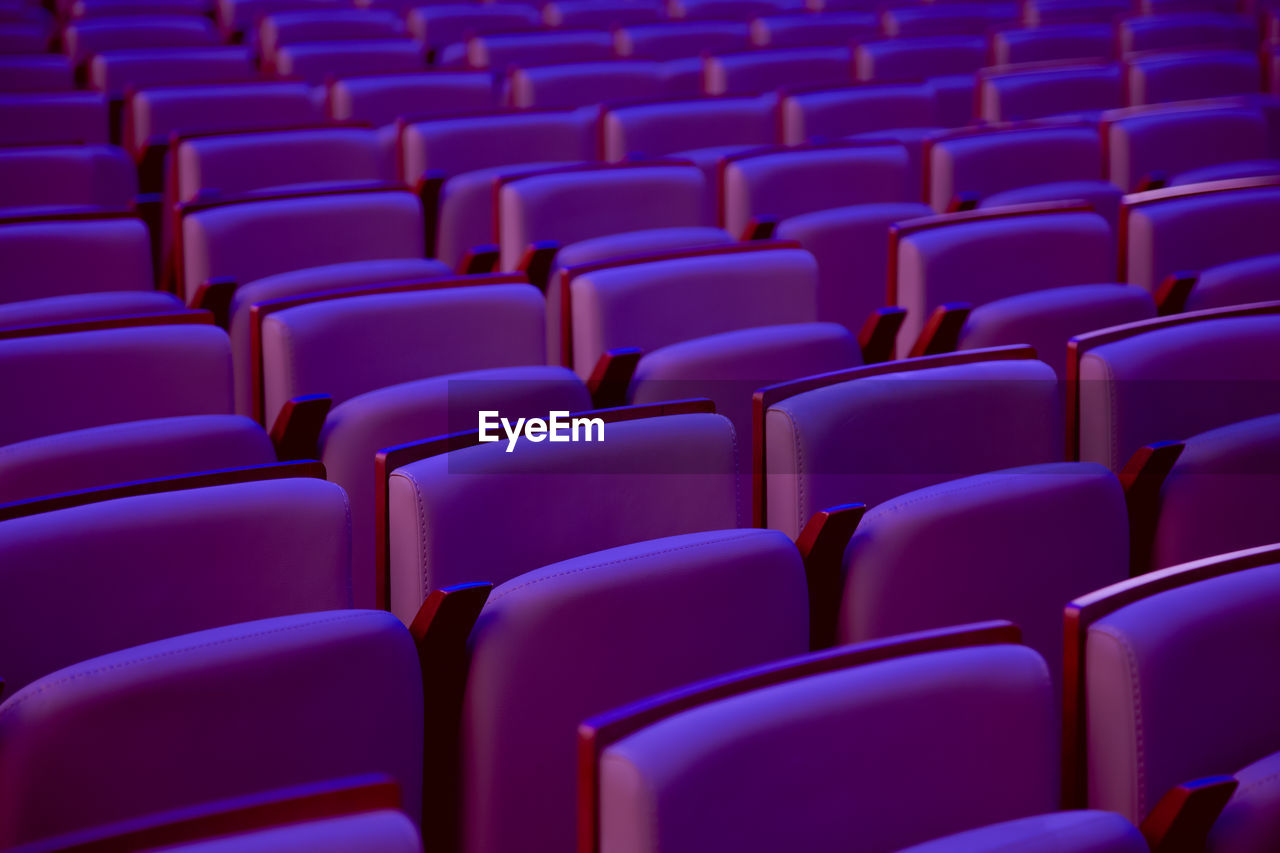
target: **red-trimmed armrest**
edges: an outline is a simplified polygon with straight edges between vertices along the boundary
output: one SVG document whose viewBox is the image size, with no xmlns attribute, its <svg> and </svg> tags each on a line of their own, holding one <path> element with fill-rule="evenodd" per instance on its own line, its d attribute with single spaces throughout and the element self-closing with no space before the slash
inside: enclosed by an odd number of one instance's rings
<svg viewBox="0 0 1280 853">
<path fill-rule="evenodd" d="M 1165 316 L 1183 312 L 1190 294 L 1198 280 L 1198 273 L 1193 271 L 1180 271 L 1169 274 L 1161 283 L 1154 296 L 1159 315 Z"/>
<path fill-rule="evenodd" d="M 435 257 L 438 251 L 438 236 L 439 214 L 443 185 L 447 177 L 442 170 L 427 170 L 416 182 L 414 189 L 422 204 L 424 219 L 425 257 Z"/>
<path fill-rule="evenodd" d="M 878 308 L 869 315 L 858 334 L 858 339 L 864 364 L 887 362 L 893 359 L 897 336 L 906 318 L 907 310 L 901 307 L 892 306 Z"/>
<path fill-rule="evenodd" d="M 458 264 L 458 273 L 466 275 L 490 273 L 496 271 L 500 257 L 500 251 L 498 246 L 493 244 L 484 244 L 470 248 Z"/>
<path fill-rule="evenodd" d="M 627 391 L 643 353 L 639 348 L 616 348 L 602 354 L 586 384 L 592 399 L 594 408 L 610 408 L 627 405 Z"/>
<path fill-rule="evenodd" d="M 953 213 L 977 209 L 980 201 L 980 195 L 974 191 L 957 192 L 950 200 L 947 206 L 946 213 Z"/>
<path fill-rule="evenodd" d="M 531 244 L 527 247 L 525 253 L 518 266 L 518 270 L 525 272 L 530 282 L 546 293 L 554 260 L 561 247 L 560 243 L 553 241 L 539 241 Z"/>
<path fill-rule="evenodd" d="M 943 304 L 935 308 L 909 353 L 909 357 L 916 357 L 954 352 L 958 347 L 960 333 L 972 309 L 970 303 L 955 302 Z"/>
<path fill-rule="evenodd" d="M 432 590 L 409 626 L 417 648 L 424 688 L 430 691 L 430 699 L 426 704 L 424 751 L 423 826 L 429 834 L 429 849 L 449 850 L 458 848 L 460 829 L 457 820 L 461 805 L 459 796 L 461 769 L 459 734 L 469 664 L 468 639 L 493 588 L 490 583 L 474 583 Z"/>
<path fill-rule="evenodd" d="M 1128 514 L 1130 537 L 1130 576 L 1142 575 L 1151 569 L 1152 548 L 1158 514 L 1160 492 L 1165 481 L 1185 446 L 1183 442 L 1159 442 L 1140 448 L 1126 463 L 1118 477 L 1124 490 Z"/>
<path fill-rule="evenodd" d="M 850 540 L 867 509 L 866 504 L 845 504 L 819 511 L 808 520 L 796 543 L 804 562 L 808 587 L 810 611 L 810 644 L 813 651 L 835 646 L 840 603 L 843 589 L 843 556 Z"/>
<path fill-rule="evenodd" d="M 287 401 L 279 412 L 270 431 L 270 436 L 279 460 L 287 461 L 319 458 L 318 444 L 322 427 L 332 404 L 332 398 L 325 394 L 313 394 L 295 397 Z"/>
<path fill-rule="evenodd" d="M 1238 782 L 1230 776 L 1213 776 L 1182 783 L 1166 793 L 1142 822 L 1140 828 L 1153 853 L 1189 853 L 1205 850 L 1209 832 L 1238 786 Z"/>
<path fill-rule="evenodd" d="M 740 238 L 742 242 L 772 239 L 776 232 L 779 221 L 778 217 L 768 216 L 757 216 L 750 219 Z"/>
<path fill-rule="evenodd" d="M 225 329 L 229 328 L 231 300 L 239 284 L 233 279 L 228 277 L 213 277 L 201 284 L 192 298 L 190 307 L 210 311 L 214 316 L 215 323 Z"/>
</svg>

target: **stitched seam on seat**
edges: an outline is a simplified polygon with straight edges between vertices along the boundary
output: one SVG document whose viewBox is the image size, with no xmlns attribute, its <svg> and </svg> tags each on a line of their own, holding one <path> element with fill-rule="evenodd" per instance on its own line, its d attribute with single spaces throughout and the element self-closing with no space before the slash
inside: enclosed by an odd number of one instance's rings
<svg viewBox="0 0 1280 853">
<path fill-rule="evenodd" d="M 737 438 L 736 429 L 730 421 L 729 425 L 732 441 L 732 456 L 734 468 L 732 481 L 735 515 L 735 527 L 743 527 L 741 481 L 742 469 Z"/>
<path fill-rule="evenodd" d="M 400 477 L 404 478 L 412 485 L 418 517 L 419 539 L 419 552 L 417 561 L 420 573 L 421 591 L 420 602 L 425 601 L 429 594 L 426 565 L 426 557 L 428 545 L 426 530 L 425 513 L 425 503 L 422 498 L 422 490 L 415 477 L 404 469 L 398 469 Z M 390 564 L 390 548 L 388 548 L 388 561 Z M 388 507 L 388 524 L 390 521 L 390 511 Z"/>
<path fill-rule="evenodd" d="M 1129 679 L 1133 712 L 1133 743 L 1135 759 L 1136 787 L 1135 793 L 1136 799 L 1134 814 L 1140 818 L 1146 816 L 1146 773 L 1140 685 L 1137 676 L 1137 668 L 1136 656 L 1126 637 L 1121 633 L 1105 626 L 1096 626 L 1091 629 L 1113 641 L 1124 653 L 1128 671 L 1124 674 Z"/>
<path fill-rule="evenodd" d="M 359 611 L 348 611 L 309 621 L 302 625 L 290 625 L 197 644 L 154 654 L 143 657 L 75 673 L 45 684 L 25 695 L 17 695 L 0 708 L 0 719 L 28 701 L 51 689 L 73 681 L 92 677 L 118 669 L 127 669 L 144 663 L 187 654 L 198 650 L 239 643 L 250 639 L 301 630 L 313 626 L 349 620 L 363 614 Z"/>
<path fill-rule="evenodd" d="M 802 531 L 806 522 L 806 513 L 807 501 L 805 491 L 805 477 L 802 470 L 804 466 L 804 456 L 798 426 L 794 418 L 790 412 L 784 409 L 774 409 L 786 418 L 791 429 L 793 440 L 796 462 L 797 493 L 798 497 L 796 510 L 797 516 L 797 531 Z M 765 509 L 767 516 L 767 505 Z"/>
<path fill-rule="evenodd" d="M 753 537 L 760 532 L 754 528 L 746 528 L 742 532 L 728 535 L 712 541 L 695 543 L 667 548 L 601 562 L 562 571 L 536 578 L 529 579 L 514 586 L 509 586 L 495 592 L 490 597 L 490 602 L 496 601 L 523 588 L 566 576 L 623 564 L 661 555 L 702 548 Z"/>
</svg>

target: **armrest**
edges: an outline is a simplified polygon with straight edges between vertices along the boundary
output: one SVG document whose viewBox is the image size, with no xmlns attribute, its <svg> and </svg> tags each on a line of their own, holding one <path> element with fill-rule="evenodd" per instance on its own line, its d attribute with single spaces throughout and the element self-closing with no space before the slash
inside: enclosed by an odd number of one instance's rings
<svg viewBox="0 0 1280 853">
<path fill-rule="evenodd" d="M 228 277 L 214 277 L 201 284 L 192 299 L 190 307 L 210 311 L 214 316 L 215 323 L 225 329 L 229 328 L 231 300 L 239 284 L 233 279 Z"/>
<path fill-rule="evenodd" d="M 424 750 L 423 825 L 430 828 L 431 846 L 444 850 L 457 849 L 460 830 L 457 819 L 461 805 L 459 796 L 461 769 L 459 732 L 469 664 L 468 641 L 472 630 L 493 588 L 490 583 L 473 583 L 433 590 L 422 605 L 409 628 L 417 649 L 423 683 L 432 692 L 426 707 Z"/>
<path fill-rule="evenodd" d="M 909 357 L 915 357 L 953 352 L 957 349 L 960 333 L 972 309 L 970 303 L 955 302 L 943 304 L 935 308 L 909 353 Z"/>
<path fill-rule="evenodd" d="M 1154 171 L 1144 175 L 1139 181 L 1135 192 L 1143 192 L 1163 188 L 1168 186 L 1168 175 L 1160 171 Z"/>
<path fill-rule="evenodd" d="M 1195 780 L 1178 785 L 1166 793 L 1142 822 L 1140 828 L 1153 853 L 1181 853 L 1185 851 L 1204 851 L 1210 830 L 1238 786 L 1238 782 L 1230 776 L 1214 776 Z"/>
<path fill-rule="evenodd" d="M 554 241 L 541 241 L 530 244 L 519 264 L 518 269 L 524 272 L 532 283 L 545 293 L 547 289 L 553 264 L 556 256 L 561 247 L 559 243 Z"/>
<path fill-rule="evenodd" d="M 480 274 L 494 272 L 498 265 L 500 257 L 499 246 L 492 244 L 484 244 L 470 248 L 458 264 L 458 272 L 463 275 Z"/>
<path fill-rule="evenodd" d="M 279 460 L 284 461 L 319 458 L 318 444 L 322 427 L 332 404 L 332 398 L 324 393 L 296 397 L 287 401 L 278 414 L 270 431 L 270 436 Z"/>
<path fill-rule="evenodd" d="M 956 193 L 948 203 L 945 213 L 952 213 L 973 210 L 977 208 L 980 201 L 980 197 L 978 193 L 970 191 Z"/>
<path fill-rule="evenodd" d="M 1154 296 L 1159 315 L 1164 316 L 1183 312 L 1188 298 L 1198 279 L 1198 273 L 1191 271 L 1180 271 L 1169 274 L 1161 283 Z"/>
<path fill-rule="evenodd" d="M 838 616 L 843 587 L 843 556 L 850 540 L 867 509 L 866 504 L 845 504 L 819 511 L 810 518 L 795 543 L 804 561 L 809 594 L 810 614 L 810 643 L 813 650 L 828 648 L 835 645 Z"/>
<path fill-rule="evenodd" d="M 1130 572 L 1133 577 L 1151 570 L 1151 554 L 1158 515 L 1159 497 L 1164 482 L 1185 446 L 1182 442 L 1159 442 L 1140 448 L 1126 463 L 1118 477 L 1124 490 L 1128 514 L 1130 537 Z"/>
<path fill-rule="evenodd" d="M 443 185 L 446 179 L 445 173 L 440 170 L 428 170 L 421 175 L 415 185 L 414 189 L 422 204 L 424 217 L 425 257 L 435 257 L 438 251 L 438 227 L 440 203 Z"/>
<path fill-rule="evenodd" d="M 639 348 L 618 348 L 605 352 L 600 358 L 586 384 L 592 399 L 594 408 L 611 408 L 626 405 L 628 388 L 643 353 Z"/>
<path fill-rule="evenodd" d="M 869 315 L 858 334 L 858 339 L 864 364 L 871 364 L 889 361 L 893 359 L 897 335 L 907 315 L 906 308 L 896 307 L 880 307 Z"/>
<path fill-rule="evenodd" d="M 744 242 L 749 241 L 773 239 L 780 220 L 776 217 L 766 216 L 758 216 L 750 219 L 739 239 Z"/>
</svg>

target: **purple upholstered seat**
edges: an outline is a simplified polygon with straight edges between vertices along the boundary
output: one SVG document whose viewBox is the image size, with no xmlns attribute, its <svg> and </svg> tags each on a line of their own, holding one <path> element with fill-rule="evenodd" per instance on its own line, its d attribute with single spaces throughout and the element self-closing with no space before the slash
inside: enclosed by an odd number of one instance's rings
<svg viewBox="0 0 1280 853">
<path fill-rule="evenodd" d="M 973 117 L 974 73 L 986 64 L 988 50 L 985 37 L 970 35 L 946 35 L 862 43 L 854 49 L 855 79 L 862 82 L 928 81 L 938 104 L 938 123 L 944 126 L 960 126 L 970 123 Z"/>
<path fill-rule="evenodd" d="M 1116 814 L 1098 810 L 1077 810 L 1017 819 L 955 834 L 904 849 L 898 853 L 1034 853 L 1048 849 L 1063 853 L 1145 853 L 1149 848 L 1146 840 L 1133 824 Z"/>
<path fill-rule="evenodd" d="M 1061 405 L 1052 368 L 1025 355 L 1017 358 L 975 360 L 972 354 L 902 362 L 889 372 L 873 367 L 849 371 L 848 379 L 835 374 L 826 385 L 790 393 L 770 404 L 764 414 L 764 518 L 768 525 L 796 537 L 814 513 L 849 501 L 876 504 L 912 490 L 961 477 L 1000 469 L 1062 460 Z"/>
<path fill-rule="evenodd" d="M 351 850 L 359 850 L 363 853 L 424 853 L 420 830 L 406 814 L 396 809 L 379 809 L 354 814 L 317 818 L 230 834 L 220 833 L 214 837 L 164 847 L 170 853 L 288 853 L 305 850 L 315 853 L 340 853 Z"/>
<path fill-rule="evenodd" d="M 961 301 L 975 307 L 955 342 L 962 349 L 1018 343 L 1033 344 L 1041 358 L 1063 377 L 1067 340 L 1074 334 L 1154 316 L 1155 304 L 1140 288 L 1114 284 L 1114 247 L 1111 229 L 1102 217 L 1078 205 L 1052 205 L 1024 210 L 1021 215 L 1006 215 L 1001 207 L 978 213 L 965 213 L 899 224 L 896 247 L 896 303 L 909 311 L 899 338 L 899 353 L 938 351 L 923 348 L 932 329 L 925 323 L 938 307 Z M 1024 296 L 1013 304 L 1002 304 L 1005 299 Z"/>
<path fill-rule="evenodd" d="M 535 108 L 566 108 L 587 106 L 613 99 L 652 99 L 666 95 L 661 63 L 643 60 L 611 60 L 604 62 L 584 62 L 511 69 L 505 84 L 504 99 L 508 106 L 522 109 Z"/>
<path fill-rule="evenodd" d="M 783 143 L 795 146 L 809 140 L 848 137 L 866 133 L 904 128 L 939 128 L 938 105 L 933 90 L 922 84 L 863 85 L 808 92 L 789 93 L 783 97 L 780 107 L 783 125 Z"/>
<path fill-rule="evenodd" d="M 1280 317 L 1275 313 L 1276 303 L 1262 303 L 1251 313 L 1229 308 L 1184 315 L 1177 321 L 1155 320 L 1125 328 L 1123 335 L 1099 336 L 1095 343 L 1078 343 L 1078 398 L 1079 459 L 1101 462 L 1118 471 L 1141 446 L 1160 441 L 1178 441 L 1216 427 L 1280 411 L 1280 390 L 1277 386 L 1275 352 L 1280 344 Z"/>
<path fill-rule="evenodd" d="M 724 154 L 772 143 L 776 133 L 768 99 L 752 97 L 731 97 L 709 101 L 696 100 L 608 107 L 603 111 L 601 128 L 604 159 L 617 162 L 628 158 L 665 156 L 688 157 L 698 162 L 709 158 L 696 156 L 701 152 L 714 152 L 713 162 Z"/>
<path fill-rule="evenodd" d="M 123 96 L 132 89 L 161 86 L 249 82 L 258 78 L 250 50 L 240 46 L 208 46 L 204 47 L 153 47 L 113 50 L 93 56 L 88 63 L 87 76 L 92 88 L 117 98 Z"/>
<path fill-rule="evenodd" d="M 991 35 L 992 61 L 997 65 L 1032 62 L 1092 59 L 1107 60 L 1115 58 L 1116 50 L 1113 29 L 1105 23 L 1084 23 L 1002 30 Z"/>
<path fill-rule="evenodd" d="M 1116 24 L 1118 46 L 1122 52 L 1138 52 L 1152 50 L 1165 50 L 1212 45 L 1247 51 L 1256 50 L 1259 39 L 1257 23 L 1244 15 L 1209 12 L 1184 12 L 1178 13 L 1136 16 L 1123 19 Z"/>
<path fill-rule="evenodd" d="M 1262 111 L 1244 104 L 1216 104 L 1199 107 L 1169 107 L 1127 111 L 1103 117 L 1103 132 L 1106 138 L 1111 180 L 1124 191 L 1136 191 L 1153 180 L 1175 185 L 1236 176 L 1280 174 L 1280 159 L 1270 159 L 1268 147 L 1269 126 Z M 1230 174 L 1220 174 L 1225 168 Z"/>
<path fill-rule="evenodd" d="M 389 614 L 364 611 L 329 612 L 262 620 L 165 639 L 76 664 L 42 678 L 0 704 L 1 777 L 6 793 L 0 813 L 0 842 L 8 845 L 153 813 L 266 790 L 368 773 L 389 774 L 401 787 L 403 808 L 414 820 L 421 812 L 424 695 L 417 656 L 409 632 Z M 335 678 L 346 688 L 334 691 Z"/>
<path fill-rule="evenodd" d="M 417 121 L 405 125 L 402 134 L 403 175 L 410 184 L 431 176 L 441 179 L 439 210 L 426 212 L 437 217 L 435 256 L 451 267 L 457 267 L 471 248 L 495 242 L 493 192 L 493 179 L 517 163 L 546 164 L 580 162 L 593 159 L 596 145 L 589 113 L 550 111 L 524 114 L 464 117 Z M 520 146 L 509 145 L 511 138 L 520 138 Z"/>
<path fill-rule="evenodd" d="M 1019 17 L 1016 4 L 990 3 L 950 2 L 933 7 L 908 5 L 886 8 L 881 14 L 881 22 L 884 35 L 890 38 L 911 38 L 948 35 L 985 35 L 991 28 L 1015 24 Z"/>
<path fill-rule="evenodd" d="M 1108 469 L 1089 463 L 1058 463 L 1011 469 L 959 479 L 911 492 L 877 505 L 862 518 L 843 557 L 844 579 L 836 641 L 849 643 L 991 618 L 1007 619 L 1020 626 L 1026 643 L 1045 657 L 1056 684 L 1061 680 L 1062 608 L 1071 598 L 1129 577 L 1128 517 L 1121 483 Z"/>
<path fill-rule="evenodd" d="M 0 208 L 23 208 L 23 215 L 38 213 L 40 208 L 97 208 L 116 211 L 127 210 L 133 205 L 138 189 L 136 167 L 121 148 L 104 145 L 78 145 L 0 148 Z"/>
<path fill-rule="evenodd" d="M 146 314 L 165 314 L 184 311 L 185 307 L 177 297 L 167 292 L 140 289 L 89 293 L 80 293 L 21 300 L 0 305 L 0 329 L 70 323 Z"/>
<path fill-rule="evenodd" d="M 7 145 L 104 144 L 109 143 L 107 102 L 101 94 L 86 92 L 52 92 L 48 93 L 0 93 L 0 110 L 7 118 L 0 126 L 0 143 Z"/>
<path fill-rule="evenodd" d="M 1058 24 L 1095 23 L 1109 24 L 1132 10 L 1132 3 L 1128 0 L 1030 0 L 1024 9 L 1024 23 L 1027 27 L 1036 28 Z"/>
<path fill-rule="evenodd" d="M 265 200 L 247 200 L 212 206 L 198 204 L 181 215 L 182 252 L 179 261 L 185 298 L 192 299 L 200 286 L 213 278 L 227 277 L 241 285 L 269 275 L 307 268 L 361 260 L 422 258 L 424 251 L 424 228 L 421 202 L 413 193 L 394 189 L 371 192 L 338 192 Z"/>
<path fill-rule="evenodd" d="M 0 341 L 3 389 L 12 399 L 27 401 L 21 408 L 10 411 L 0 423 L 0 445 L 60 432 L 134 420 L 185 415 L 230 413 L 232 407 L 229 347 L 225 333 L 210 325 L 161 325 L 26 337 Z"/>
<path fill-rule="evenodd" d="M 55 4 L 62 15 L 69 20 L 89 18 L 159 14 L 164 15 L 202 15 L 212 11 L 214 4 L 211 0 L 58 0 Z"/>
<path fill-rule="evenodd" d="M 586 732 L 619 718 L 623 727 L 615 736 L 604 729 L 594 776 L 598 787 L 598 847 L 599 853 L 686 853 L 720 847 L 748 853 L 787 849 L 882 853 L 975 827 L 1052 812 L 1058 807 L 1058 722 L 1049 675 L 1041 655 L 1016 643 L 1016 631 L 1002 640 L 912 647 L 919 634 L 872 647 L 854 646 L 749 670 L 734 679 L 706 682 L 660 697 L 585 722 Z M 649 709 L 648 719 L 628 719 L 631 709 Z"/>
<path fill-rule="evenodd" d="M 497 104 L 492 77 L 486 73 L 459 71 L 427 71 L 414 73 L 355 76 L 335 80 L 328 89 L 328 115 L 334 120 L 366 123 L 378 126 L 391 124 L 401 116 L 416 118 L 489 110 Z"/>
<path fill-rule="evenodd" d="M 643 2 L 636 0 L 552 0 L 542 7 L 542 19 L 548 27 L 556 28 L 605 29 L 609 30 L 621 26 L 656 22 L 665 16 L 662 4 L 654 0 Z"/>
<path fill-rule="evenodd" d="M 0 297 L 0 305 L 84 293 L 143 292 L 152 289 L 152 270 L 148 229 L 139 219 L 122 217 L 101 219 L 29 221 L 0 224 L 0 265 L 5 271 Z M 29 324 L 40 322 L 39 318 L 28 315 Z M 20 319 L 3 325 L 23 325 Z"/>
<path fill-rule="evenodd" d="M 746 20 L 760 16 L 801 9 L 804 4 L 796 0 L 668 0 L 668 13 L 671 18 L 682 20 Z"/>
<path fill-rule="evenodd" d="M 403 38 L 407 32 L 404 22 L 398 15 L 388 11 L 333 8 L 313 8 L 271 12 L 257 21 L 257 43 L 265 70 L 278 70 L 278 56 L 281 48 L 291 45 L 320 42 L 359 41 Z"/>
<path fill-rule="evenodd" d="M 471 34 L 480 34 L 534 30 L 541 26 L 538 12 L 534 7 L 520 3 L 495 3 L 489 4 L 447 3 L 417 6 L 408 12 L 406 21 L 410 34 L 430 50 L 437 50 L 450 44 L 462 42 Z"/>
<path fill-rule="evenodd" d="M 754 94 L 773 91 L 782 87 L 803 87 L 844 85 L 852 82 L 851 55 L 847 46 L 818 46 L 810 47 L 785 48 L 708 56 L 704 65 L 704 91 L 710 95 Z"/>
<path fill-rule="evenodd" d="M 26 54 L 11 56 L 0 55 L 0 92 L 12 93 L 23 92 L 51 92 L 68 91 L 74 88 L 73 72 L 69 62 L 62 56 L 41 54 Z"/>
<path fill-rule="evenodd" d="M 1101 111 L 1123 107 L 1126 103 L 1124 70 L 1119 64 L 1094 63 L 1070 66 L 994 68 L 979 75 L 978 94 L 980 117 L 990 122 L 1015 121 L 1062 115 L 1076 115 L 1092 117 Z"/>
<path fill-rule="evenodd" d="M 63 49 L 73 64 L 79 66 L 94 55 L 112 50 L 157 47 L 196 47 L 217 45 L 221 39 L 212 21 L 198 16 L 182 15 L 169 16 L 149 15 L 133 17 L 109 17 L 78 20 L 67 26 L 62 33 Z"/>
<path fill-rule="evenodd" d="M 736 466 L 742 450 L 729 421 L 720 415 L 691 413 L 605 423 L 604 440 L 553 443 L 522 441 L 509 454 L 506 441 L 469 446 L 407 464 L 391 473 L 389 489 L 389 552 L 391 611 L 410 621 L 430 591 L 466 582 L 502 582 L 542 566 L 595 551 L 656 538 L 746 525 Z"/>
<path fill-rule="evenodd" d="M 774 48 L 826 45 L 846 45 L 855 41 L 871 40 L 879 36 L 879 23 L 874 13 L 867 11 L 850 11 L 846 12 L 829 12 L 819 15 L 800 13 L 756 17 L 751 23 L 752 42 L 758 46 Z"/>
<path fill-rule="evenodd" d="M 467 687 L 462 722 L 461 851 L 513 851 L 573 848 L 575 833 L 576 724 L 595 713 L 688 683 L 797 654 L 808 649 L 807 603 L 803 569 L 794 545 L 777 531 L 723 530 L 650 540 L 568 559 L 521 574 L 495 587 L 479 614 L 468 641 Z M 540 782 L 532 789 L 526 784 L 532 773 Z M 661 628 L 652 616 L 662 611 Z"/>
<path fill-rule="evenodd" d="M 275 56 L 275 71 L 279 76 L 303 80 L 312 84 L 323 83 L 327 78 L 385 73 L 409 73 L 424 69 L 425 63 L 421 46 L 408 38 L 384 38 L 378 39 L 288 44 L 279 48 Z"/>
<path fill-rule="evenodd" d="M 1237 95 L 1258 92 L 1262 78 L 1259 57 L 1255 51 L 1189 50 L 1181 52 L 1158 52 L 1125 62 L 1126 81 L 1129 103 L 1136 105 Z"/>
<path fill-rule="evenodd" d="M 573 62 L 587 62 L 607 60 L 613 56 L 613 38 L 608 32 L 588 29 L 547 32 L 524 32 L 485 34 L 474 36 L 465 43 L 466 65 L 472 68 L 502 71 L 513 65 L 525 67 Z"/>
<path fill-rule="evenodd" d="M 1280 299 L 1280 254 L 1260 256 L 1213 266 L 1200 271 L 1193 287 L 1189 293 L 1184 307 L 1188 310 L 1198 310 Z"/>
<path fill-rule="evenodd" d="M 704 21 L 685 21 L 632 25 L 618 28 L 615 32 L 615 49 L 619 56 L 663 60 L 674 60 L 701 56 L 704 51 L 712 54 L 741 52 L 751 47 L 749 25 L 744 21 L 708 20 Z"/>
<path fill-rule="evenodd" d="M 1126 198 L 1122 211 L 1126 226 L 1126 245 L 1122 246 L 1127 280 L 1155 292 L 1170 274 L 1199 270 L 1242 259 L 1275 253 L 1274 229 L 1270 225 L 1280 213 L 1280 180 L 1260 178 L 1240 184 L 1228 181 L 1183 186 L 1176 189 L 1137 194 Z"/>
<path fill-rule="evenodd" d="M 351 607 L 350 535 L 347 498 L 339 486 L 316 479 L 278 479 L 124 497 L 11 519 L 0 523 L 1 585 L 5 589 L 0 647 L 5 649 L 7 690 L 11 693 L 65 666 L 151 641 L 255 619 Z M 53 628 L 70 620 L 80 627 L 74 632 Z"/>
</svg>

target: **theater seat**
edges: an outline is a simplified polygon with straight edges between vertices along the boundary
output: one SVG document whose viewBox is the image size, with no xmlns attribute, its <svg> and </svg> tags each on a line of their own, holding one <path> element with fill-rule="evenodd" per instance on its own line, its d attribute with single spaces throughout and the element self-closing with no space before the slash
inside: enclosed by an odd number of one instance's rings
<svg viewBox="0 0 1280 853">
<path fill-rule="evenodd" d="M 1069 67 L 1054 63 L 1039 67 L 1034 63 L 1023 67 L 1015 66 L 987 69 L 979 75 L 978 90 L 979 117 L 989 122 L 1020 121 L 1053 116 L 1072 115 L 1092 120 L 1102 111 L 1126 106 L 1125 73 L 1119 64 L 1094 62 Z"/>
<path fill-rule="evenodd" d="M 1112 28 L 1104 23 L 1079 23 L 1001 30 L 991 34 L 992 56 L 994 65 L 1086 59 L 1110 60 L 1115 58 L 1115 43 Z"/>
</svg>

